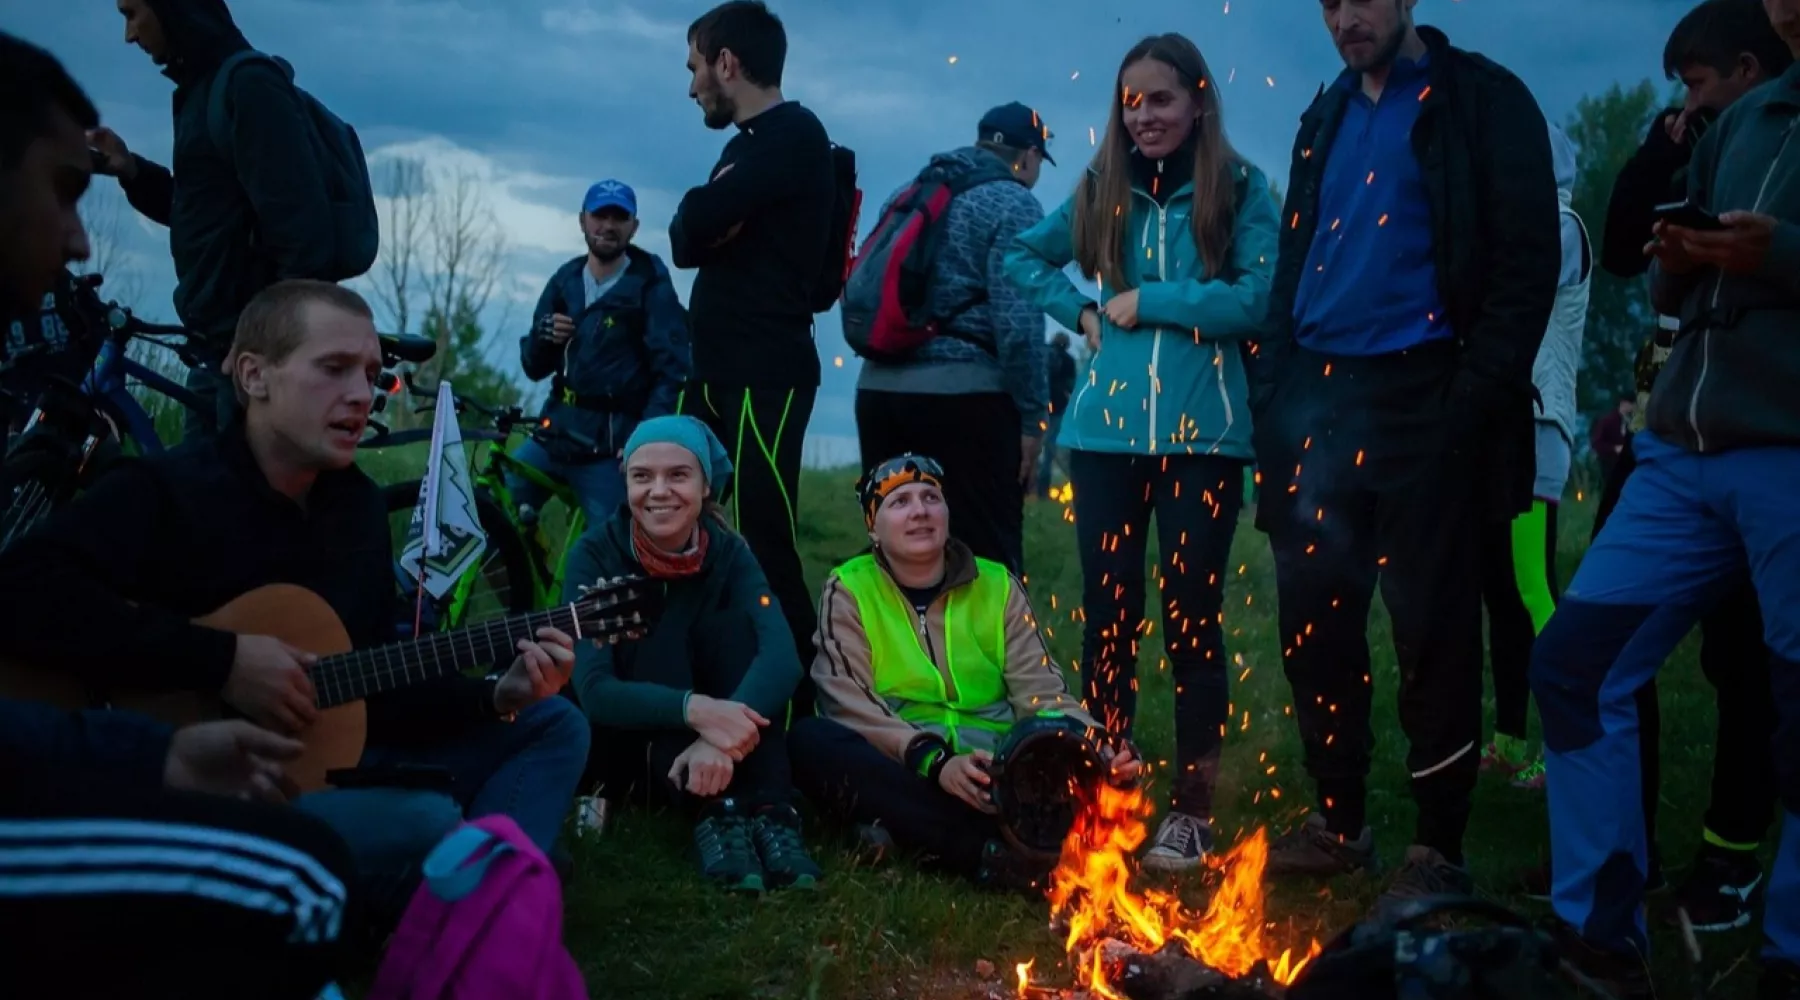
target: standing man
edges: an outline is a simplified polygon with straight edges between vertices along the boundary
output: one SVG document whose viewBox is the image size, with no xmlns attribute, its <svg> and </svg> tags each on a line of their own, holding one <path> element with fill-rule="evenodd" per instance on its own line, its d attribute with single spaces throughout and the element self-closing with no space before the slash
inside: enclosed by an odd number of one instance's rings
<svg viewBox="0 0 1800 1000">
<path fill-rule="evenodd" d="M 189 374 L 188 387 L 216 407 L 216 427 L 201 414 L 188 412 L 184 436 L 214 433 L 228 422 L 236 401 L 221 370 L 241 310 L 258 292 L 279 280 L 293 278 L 334 279 L 335 219 L 309 109 L 293 84 L 291 70 L 271 59 L 248 57 L 252 51 L 223 0 L 118 0 L 117 8 L 125 20 L 125 41 L 140 48 L 175 84 L 173 158 L 178 174 L 130 152 L 124 140 L 108 128 L 97 128 L 88 141 L 105 156 L 104 172 L 116 176 L 131 205 L 146 217 L 167 227 L 177 282 L 173 303 L 182 325 L 206 338 L 199 365 Z"/>
<path fill-rule="evenodd" d="M 1553 906 L 1588 947 L 1575 955 L 1618 980 L 1617 996 L 1649 996 L 1642 957 L 1648 946 L 1642 902 L 1648 852 L 1638 782 L 1637 712 L 1632 699 L 1692 626 L 1750 575 L 1761 608 L 1777 722 L 1772 752 L 1784 820 L 1765 895 L 1762 997 L 1800 996 L 1800 526 L 1791 514 L 1800 484 L 1800 407 L 1792 390 L 1800 372 L 1800 117 L 1800 65 L 1790 65 L 1778 78 L 1745 94 L 1724 111 L 1695 149 L 1688 169 L 1686 199 L 1718 222 L 1701 230 L 1658 221 L 1648 245 L 1653 306 L 1679 318 L 1679 330 L 1649 398 L 1645 429 L 1631 442 L 1636 467 L 1535 649 L 1531 677 L 1544 727 L 1552 840 Z M 1762 0 L 1768 18 L 1792 54 L 1800 57 L 1800 0 Z"/>
<path fill-rule="evenodd" d="M 1528 511 L 1534 478 L 1532 368 L 1555 301 L 1562 245 L 1548 126 L 1530 91 L 1508 70 L 1479 55 L 1452 47 L 1441 31 L 1414 26 L 1414 0 L 1320 0 L 1324 21 L 1348 69 L 1306 111 L 1296 143 L 1267 333 L 1252 368 L 1256 450 L 1264 481 L 1256 524 L 1269 534 L 1276 562 L 1281 637 L 1308 771 L 1317 786 L 1319 809 L 1270 848 L 1270 874 L 1328 876 L 1377 866 L 1374 837 L 1365 820 L 1373 674 L 1365 635 L 1377 581 L 1391 615 L 1400 679 L 1399 702 L 1418 817 L 1412 844 L 1384 899 L 1471 890 L 1462 845 L 1479 758 L 1483 667 L 1477 543 L 1487 525 Z"/>
<path fill-rule="evenodd" d="M 551 436 L 548 446 L 528 437 L 513 456 L 527 465 L 570 482 L 591 526 L 608 520 L 626 498 L 619 452 L 640 421 L 674 413 L 691 367 L 687 318 L 663 260 L 631 243 L 639 228 L 634 190 L 617 180 L 602 180 L 587 190 L 579 220 L 588 252 L 567 262 L 551 277 L 534 312 L 533 328 L 520 341 L 522 369 L 533 382 L 552 377 L 550 394 L 540 416 L 554 430 L 572 431 L 572 436 Z M 520 474 L 508 472 L 508 487 L 522 507 L 541 508 L 549 494 Z"/>
<path fill-rule="evenodd" d="M 1053 468 L 1056 454 L 1056 442 L 1065 410 L 1072 395 L 1076 377 L 1076 363 L 1070 352 L 1071 338 L 1066 331 L 1058 330 L 1051 339 L 1046 371 L 1049 395 L 1049 418 L 1040 460 L 1036 489 L 1038 495 L 1047 497 L 1052 487 Z"/>
<path fill-rule="evenodd" d="M 737 128 L 706 183 L 687 191 L 669 228 L 674 265 L 697 270 L 690 298 L 694 371 L 681 410 L 707 422 L 728 449 L 736 474 L 725 503 L 767 576 L 794 636 L 803 663 L 811 661 L 815 612 L 796 546 L 795 525 L 804 437 L 821 377 L 812 332 L 814 284 L 827 258 L 836 181 L 828 135 L 814 113 L 781 95 L 787 40 L 782 22 L 759 0 L 729 0 L 700 17 L 689 28 L 690 93 L 711 129 Z M 804 683 L 796 696 L 796 710 L 810 711 L 811 686 Z"/>
<path fill-rule="evenodd" d="M 934 156 L 924 171 L 893 194 L 877 218 L 883 221 L 904 195 L 922 183 L 947 183 L 954 195 L 936 230 L 943 236 L 930 253 L 927 313 L 939 323 L 937 335 L 903 358 L 865 359 L 858 381 L 856 416 L 864 468 L 872 468 L 895 454 L 932 455 L 945 469 L 945 501 L 956 517 L 955 534 L 978 557 L 1003 564 L 1015 575 L 1023 576 L 1023 497 L 1032 478 L 1047 419 L 1043 312 L 1006 280 L 1005 256 L 1017 236 L 1043 219 L 1042 205 L 1031 193 L 1047 160 L 1047 128 L 1031 108 L 1016 102 L 992 109 L 980 120 L 974 144 Z M 846 298 L 846 309 L 873 312 L 880 304 Z M 865 286 L 860 281 L 850 285 L 850 296 Z"/>
<path fill-rule="evenodd" d="M 1697 933 L 1725 931 L 1749 924 L 1765 876 L 1757 856 L 1775 812 L 1776 776 L 1770 741 L 1778 720 L 1770 696 L 1770 657 L 1755 588 L 1746 570 L 1731 593 L 1701 618 L 1700 670 L 1717 692 L 1717 726 L 1710 797 L 1697 856 L 1674 893 Z M 1721 113 L 1753 89 L 1781 76 L 1794 61 L 1759 0 L 1704 0 L 1680 20 L 1664 44 L 1664 74 L 1683 83 L 1687 93 L 1682 107 L 1664 109 L 1651 124 L 1642 145 L 1619 172 L 1608 209 L 1601 265 L 1622 278 L 1645 276 L 1653 260 L 1644 247 L 1654 236 L 1655 206 L 1686 200 L 1688 171 L 1697 146 Z M 1663 314 L 1638 355 L 1636 404 L 1622 399 L 1617 420 L 1608 414 L 1617 458 L 1607 478 L 1595 519 L 1594 538 L 1605 528 L 1635 465 L 1629 437 L 1640 429 L 1655 381 L 1681 328 L 1680 316 Z M 1649 881 L 1653 886 L 1662 878 L 1657 834 L 1657 808 L 1660 795 L 1660 708 L 1654 679 L 1637 695 L 1638 727 Z"/>
</svg>

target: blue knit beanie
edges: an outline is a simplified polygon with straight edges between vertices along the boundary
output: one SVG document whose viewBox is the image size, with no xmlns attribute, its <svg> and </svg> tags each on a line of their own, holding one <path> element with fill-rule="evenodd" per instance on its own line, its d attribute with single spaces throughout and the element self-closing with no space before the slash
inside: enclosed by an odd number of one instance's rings
<svg viewBox="0 0 1800 1000">
<path fill-rule="evenodd" d="M 671 415 L 652 418 L 641 423 L 628 438 L 622 455 L 623 463 L 628 465 L 632 455 L 647 444 L 666 443 L 677 445 L 694 455 L 715 497 L 725 489 L 733 472 L 733 467 L 724 447 L 712 430 L 696 418 L 683 415 Z"/>
</svg>

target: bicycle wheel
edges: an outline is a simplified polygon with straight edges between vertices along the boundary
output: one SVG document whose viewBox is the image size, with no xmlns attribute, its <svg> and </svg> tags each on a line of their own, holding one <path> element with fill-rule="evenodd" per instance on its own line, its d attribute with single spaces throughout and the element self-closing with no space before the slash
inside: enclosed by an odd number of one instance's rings
<svg viewBox="0 0 1800 1000">
<path fill-rule="evenodd" d="M 51 512 L 67 503 L 74 495 L 78 486 L 76 472 L 67 459 L 51 450 L 27 449 L 8 457 L 0 468 L 0 525 L 0 552 L 36 528 Z"/>
<path fill-rule="evenodd" d="M 477 515 L 488 540 L 479 565 L 470 572 L 478 574 L 466 603 L 459 608 L 448 607 L 449 598 L 437 603 L 429 623 L 421 622 L 421 630 L 445 630 L 493 617 L 533 610 L 534 592 L 533 572 L 522 541 L 502 510 L 486 494 L 476 494 Z M 386 486 L 383 490 L 397 559 L 404 548 L 408 527 L 422 487 L 419 479 Z M 408 610 L 414 605 L 413 583 L 397 572 L 396 577 Z"/>
</svg>

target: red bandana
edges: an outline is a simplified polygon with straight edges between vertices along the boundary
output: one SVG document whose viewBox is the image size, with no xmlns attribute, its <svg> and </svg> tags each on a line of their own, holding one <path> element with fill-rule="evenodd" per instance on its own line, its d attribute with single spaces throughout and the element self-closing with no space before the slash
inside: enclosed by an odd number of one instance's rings
<svg viewBox="0 0 1800 1000">
<path fill-rule="evenodd" d="M 650 577 L 658 579 L 672 579 L 692 576 L 700 573 L 708 547 L 709 535 L 704 523 L 697 525 L 695 543 L 685 552 L 678 554 L 669 554 L 659 549 L 650 539 L 637 521 L 632 519 L 632 544 L 634 555 Z"/>
</svg>

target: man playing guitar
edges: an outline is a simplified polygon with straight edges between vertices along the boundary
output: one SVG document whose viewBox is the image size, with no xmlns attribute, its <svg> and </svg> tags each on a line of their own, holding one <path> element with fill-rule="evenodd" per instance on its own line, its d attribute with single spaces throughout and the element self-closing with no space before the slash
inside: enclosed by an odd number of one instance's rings
<svg viewBox="0 0 1800 1000">
<path fill-rule="evenodd" d="M 0 557 L 0 590 L 8 594 L 10 624 L 0 636 L 0 658 L 74 676 L 90 692 L 137 690 L 210 694 L 262 726 L 307 742 L 318 735 L 322 710 L 343 680 L 343 669 L 268 634 L 245 634 L 193 621 L 253 592 L 291 584 L 320 597 L 359 652 L 393 641 L 399 619 L 388 517 L 379 487 L 353 463 L 368 418 L 382 358 L 370 308 L 355 292 L 327 283 L 289 280 L 263 291 L 242 313 L 227 364 L 244 412 L 221 436 L 114 470 Z M 569 700 L 553 697 L 570 678 L 573 639 L 557 628 L 522 631 L 510 668 L 497 680 L 426 670 L 398 645 L 382 691 L 357 700 L 368 721 L 359 781 L 297 797 L 296 805 L 329 823 L 350 844 L 376 920 L 402 910 L 425 853 L 465 815 L 508 814 L 544 851 L 551 850 L 587 760 L 589 727 Z"/>
</svg>

